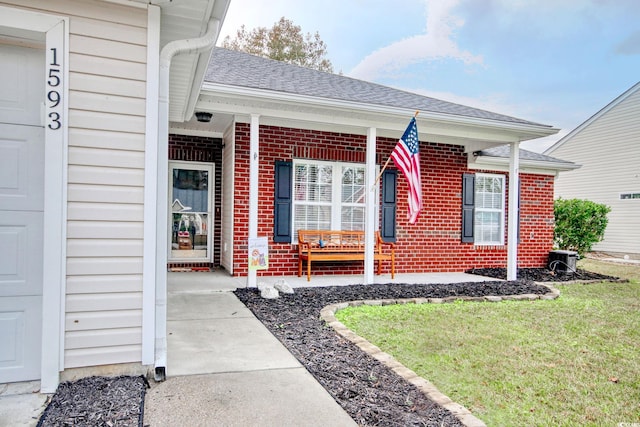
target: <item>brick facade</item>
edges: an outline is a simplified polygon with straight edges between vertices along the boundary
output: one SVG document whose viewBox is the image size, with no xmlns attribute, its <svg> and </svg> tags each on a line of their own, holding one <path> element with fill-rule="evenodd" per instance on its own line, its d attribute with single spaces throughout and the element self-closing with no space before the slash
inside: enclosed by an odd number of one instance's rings
<svg viewBox="0 0 640 427">
<path fill-rule="evenodd" d="M 213 216 L 213 262 L 197 263 L 185 261 L 185 262 L 168 263 L 168 267 L 212 268 L 220 265 L 221 247 L 220 249 L 221 211 L 222 153 L 223 144 L 221 138 L 214 138 L 194 136 L 169 134 L 169 161 L 176 161 L 210 163 L 215 164 L 213 182 L 214 190 L 214 204 L 212 212 Z"/>
<path fill-rule="evenodd" d="M 411 225 L 406 221 L 407 203 L 407 186 L 403 176 L 398 176 L 396 267 L 397 273 L 442 272 L 459 272 L 470 268 L 506 267 L 507 246 L 478 246 L 461 242 L 461 198 L 463 173 L 483 172 L 509 175 L 505 172 L 467 170 L 467 156 L 460 146 L 422 142 L 420 149 L 423 189 L 423 209 L 417 224 Z M 260 143 L 258 236 L 269 236 L 269 271 L 258 271 L 258 275 L 297 275 L 297 245 L 273 243 L 274 203 L 274 164 L 276 160 L 289 160 L 300 158 L 365 163 L 366 136 L 266 126 L 260 126 Z M 521 174 L 520 235 L 518 267 L 541 267 L 545 265 L 553 238 L 553 176 Z M 249 157 L 250 129 L 248 124 L 236 124 L 235 195 L 234 275 L 247 275 L 247 254 L 249 187 Z M 343 262 L 339 263 L 318 263 L 313 265 L 313 274 L 362 274 L 363 268 L 362 262 Z M 378 164 L 384 163 L 397 143 L 395 139 L 377 138 Z M 389 273 L 386 264 L 382 273 Z"/>
</svg>

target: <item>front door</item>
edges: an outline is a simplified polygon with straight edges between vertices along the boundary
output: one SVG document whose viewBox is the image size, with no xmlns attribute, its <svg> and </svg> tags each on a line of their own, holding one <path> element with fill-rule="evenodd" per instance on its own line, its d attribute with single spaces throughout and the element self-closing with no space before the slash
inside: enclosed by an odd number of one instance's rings
<svg viewBox="0 0 640 427">
<path fill-rule="evenodd" d="M 170 235 L 169 262 L 212 262 L 212 220 L 213 192 L 214 188 L 212 184 L 213 176 L 213 164 L 189 162 L 171 162 L 169 171 L 170 211 Z"/>
<path fill-rule="evenodd" d="M 44 172 L 44 130 L 40 119 L 41 103 L 44 99 L 44 50 L 4 44 L 0 41 L 0 383 L 40 379 L 42 315 L 43 252 Z"/>
</svg>

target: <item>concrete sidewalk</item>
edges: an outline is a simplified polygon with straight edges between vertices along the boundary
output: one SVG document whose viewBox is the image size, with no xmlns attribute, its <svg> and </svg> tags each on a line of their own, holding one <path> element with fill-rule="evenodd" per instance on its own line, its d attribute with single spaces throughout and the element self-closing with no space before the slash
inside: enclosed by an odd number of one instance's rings
<svg viewBox="0 0 640 427">
<path fill-rule="evenodd" d="M 0 427 L 32 426 L 36 426 L 41 414 L 45 410 L 48 395 L 39 393 L 40 385 L 40 381 L 32 381 L 28 382 L 6 384 L 0 384 Z"/>
<path fill-rule="evenodd" d="M 173 276 L 169 283 L 167 332 L 168 342 L 167 379 L 160 383 L 152 383 L 152 387 L 147 393 L 144 424 L 151 427 L 176 425 L 211 426 L 352 426 L 357 425 L 325 390 L 228 288 L 218 291 L 205 290 L 191 280 L 186 284 L 184 279 L 205 279 L 193 272 L 191 276 Z"/>
</svg>

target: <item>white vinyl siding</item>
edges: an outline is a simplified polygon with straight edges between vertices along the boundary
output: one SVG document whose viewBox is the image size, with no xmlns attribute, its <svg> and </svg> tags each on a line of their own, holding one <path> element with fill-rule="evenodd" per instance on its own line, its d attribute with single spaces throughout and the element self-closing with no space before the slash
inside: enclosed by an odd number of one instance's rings
<svg viewBox="0 0 640 427">
<path fill-rule="evenodd" d="M 141 361 L 144 148 L 145 142 L 147 10 L 111 3 L 74 0 L 0 0 L 0 4 L 15 5 L 19 7 L 69 17 L 69 113 L 67 259 L 64 368 L 68 368 L 118 363 L 137 362 Z"/>
<path fill-rule="evenodd" d="M 640 192 L 640 178 L 639 174 L 640 154 L 640 85 L 636 90 L 604 112 L 550 153 L 554 157 L 572 161 L 580 165 L 579 169 L 569 172 L 562 172 L 555 182 L 555 196 L 567 199 L 573 198 L 586 199 L 612 207 L 608 216 L 609 221 L 603 241 L 595 245 L 594 250 L 624 253 L 640 254 L 640 199 L 620 199 L 620 194 Z"/>
</svg>

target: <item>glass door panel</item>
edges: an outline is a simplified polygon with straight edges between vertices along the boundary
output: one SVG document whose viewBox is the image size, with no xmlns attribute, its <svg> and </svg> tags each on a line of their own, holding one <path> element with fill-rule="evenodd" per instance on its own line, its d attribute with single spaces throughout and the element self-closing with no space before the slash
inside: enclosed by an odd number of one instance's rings
<svg viewBox="0 0 640 427">
<path fill-rule="evenodd" d="M 170 201 L 171 205 L 170 224 L 170 252 L 169 257 L 171 261 L 211 261 L 211 226 L 212 186 L 213 164 L 185 163 L 170 163 Z"/>
</svg>

